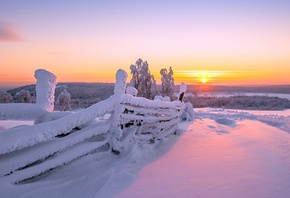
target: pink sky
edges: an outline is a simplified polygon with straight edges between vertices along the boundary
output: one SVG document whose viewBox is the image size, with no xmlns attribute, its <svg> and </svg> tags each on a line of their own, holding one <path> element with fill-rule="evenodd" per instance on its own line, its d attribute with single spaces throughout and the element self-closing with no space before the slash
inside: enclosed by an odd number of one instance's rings
<svg viewBox="0 0 290 198">
<path fill-rule="evenodd" d="M 204 1 L 200 2 L 190 1 L 137 1 L 72 1 L 65 0 L 59 1 L 40 1 L 32 0 L 24 1 L 17 0 L 13 1 L 0 1 L 0 85 L 30 84 L 35 82 L 33 75 L 35 69 L 43 68 L 52 72 L 58 77 L 58 82 L 64 81 L 93 82 L 114 82 L 115 71 L 120 68 L 125 70 L 129 73 L 129 66 L 139 58 L 148 61 L 150 69 L 159 83 L 160 81 L 159 69 L 172 67 L 175 74 L 176 83 L 184 82 L 192 84 L 200 82 L 199 74 L 207 72 L 208 82 L 216 84 L 290 84 L 290 15 L 289 11 L 290 3 L 285 1 L 274 2 L 268 1 L 213 1 Z"/>
</svg>

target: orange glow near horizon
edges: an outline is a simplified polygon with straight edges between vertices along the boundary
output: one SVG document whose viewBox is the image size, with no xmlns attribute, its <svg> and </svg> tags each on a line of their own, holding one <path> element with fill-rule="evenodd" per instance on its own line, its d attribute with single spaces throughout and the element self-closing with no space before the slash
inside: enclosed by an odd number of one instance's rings
<svg viewBox="0 0 290 198">
<path fill-rule="evenodd" d="M 173 68 L 175 83 L 177 85 L 183 82 L 187 84 L 198 84 L 221 85 L 269 85 L 290 84 L 289 76 L 290 76 L 289 72 L 279 72 L 263 71 L 265 72 L 257 71 L 239 71 L 205 70 L 180 70 L 174 71 L 174 68 Z M 115 75 L 117 70 L 77 70 L 63 71 L 57 70 L 57 73 L 51 70 L 47 70 L 53 73 L 57 76 L 57 82 L 68 82 L 109 83 L 115 83 Z M 14 72 L 15 76 L 9 75 L 2 75 L 2 81 L 0 84 L 2 86 L 13 87 L 25 85 L 30 84 L 35 84 L 34 72 L 28 73 L 29 72 Z M 157 84 L 161 84 L 161 76 L 158 69 L 150 73 L 153 74 Z M 125 70 L 128 75 L 127 82 L 129 82 L 131 78 L 130 69 Z"/>
<path fill-rule="evenodd" d="M 190 84 L 196 84 L 203 83 L 201 84 L 224 85 L 230 85 L 228 86 L 235 85 L 283 85 L 290 84 L 289 75 L 288 71 L 283 74 L 281 73 L 254 71 L 225 71 L 209 70 L 205 71 L 193 70 L 187 71 L 179 71 L 175 72 L 175 81 L 177 84 L 183 82 Z"/>
</svg>

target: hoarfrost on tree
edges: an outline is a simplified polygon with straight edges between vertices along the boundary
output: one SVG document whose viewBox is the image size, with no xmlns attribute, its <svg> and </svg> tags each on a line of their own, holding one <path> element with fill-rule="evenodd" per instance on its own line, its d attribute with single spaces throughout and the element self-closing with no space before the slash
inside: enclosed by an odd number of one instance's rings
<svg viewBox="0 0 290 198">
<path fill-rule="evenodd" d="M 24 89 L 20 91 L 15 94 L 15 101 L 19 103 L 32 103 L 33 101 L 32 97 L 29 91 Z"/>
<path fill-rule="evenodd" d="M 173 72 L 172 67 L 170 67 L 168 72 L 166 68 L 164 68 L 160 70 L 161 78 L 161 91 L 163 96 L 169 96 L 172 100 L 174 89 L 174 83 Z"/>
<path fill-rule="evenodd" d="M 143 60 L 139 58 L 136 62 L 135 65 L 131 65 L 130 68 L 132 76 L 132 78 L 130 82 L 130 85 L 134 87 L 138 90 L 138 96 L 147 98 L 149 99 L 153 99 L 155 95 L 159 94 L 158 93 L 158 89 L 153 75 L 151 75 L 147 61 L 143 61 Z"/>
<path fill-rule="evenodd" d="M 0 103 L 8 103 L 14 100 L 13 99 L 13 98 L 11 94 L 4 90 L 0 90 Z"/>
<path fill-rule="evenodd" d="M 65 89 L 59 94 L 57 102 L 59 104 L 61 112 L 62 111 L 71 111 L 71 107 L 70 104 L 71 100 L 71 96 L 69 92 L 68 93 L 67 89 Z"/>
</svg>

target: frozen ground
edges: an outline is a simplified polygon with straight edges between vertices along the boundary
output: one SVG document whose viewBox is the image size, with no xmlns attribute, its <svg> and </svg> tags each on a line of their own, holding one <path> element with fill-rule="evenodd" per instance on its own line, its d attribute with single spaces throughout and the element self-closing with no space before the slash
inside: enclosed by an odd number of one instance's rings
<svg viewBox="0 0 290 198">
<path fill-rule="evenodd" d="M 142 144 L 133 146 L 127 154 L 114 155 L 109 152 L 88 155 L 39 178 L 16 185 L 9 182 L 6 177 L 0 177 L 0 187 L 1 197 L 98 197 L 102 198 L 111 197 L 121 198 L 126 197 L 186 197 L 201 197 L 205 198 L 216 197 L 270 197 L 282 198 L 290 196 L 290 111 L 249 111 L 214 109 L 207 108 L 194 110 L 196 118 L 194 122 L 186 122 L 180 123 L 180 136 L 171 136 L 161 142 L 153 144 Z M 1 121 L 0 126 L 10 128 Z"/>
</svg>

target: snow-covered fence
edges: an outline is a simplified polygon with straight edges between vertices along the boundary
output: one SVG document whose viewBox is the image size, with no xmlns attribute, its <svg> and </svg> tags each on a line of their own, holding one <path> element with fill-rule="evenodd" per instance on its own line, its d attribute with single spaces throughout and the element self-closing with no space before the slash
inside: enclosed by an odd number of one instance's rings
<svg viewBox="0 0 290 198">
<path fill-rule="evenodd" d="M 160 101 L 158 100 L 154 101 L 148 100 L 144 98 L 136 98 L 129 95 L 125 95 L 122 102 L 120 107 L 122 108 L 123 112 L 120 116 L 120 120 L 121 128 L 130 126 L 131 125 L 136 125 L 142 127 L 141 134 L 137 135 L 145 135 L 151 139 L 159 139 L 171 133 L 176 132 L 177 128 L 177 124 L 180 120 L 180 116 L 184 109 L 183 103 L 179 101 L 167 102 Z"/>
<path fill-rule="evenodd" d="M 45 114 L 42 118 L 44 122 L 35 125 L 9 129 L 0 132 L 0 176 L 7 176 L 11 178 L 11 182 L 17 183 L 26 179 L 32 178 L 45 172 L 72 161 L 80 157 L 96 151 L 101 147 L 106 147 L 108 151 L 112 150 L 116 153 L 124 152 L 129 145 L 141 142 L 153 142 L 169 135 L 177 132 L 177 125 L 183 112 L 186 108 L 183 102 L 179 101 L 167 102 L 156 100 L 154 101 L 143 98 L 135 97 L 125 93 L 127 74 L 122 70 L 118 70 L 116 77 L 116 82 L 114 91 L 114 95 L 107 99 L 76 113 L 50 112 L 53 107 L 51 103 L 52 97 L 45 98 L 41 98 L 37 104 L 30 107 L 41 107 Z M 53 91 L 55 79 L 47 78 L 51 84 L 46 85 L 50 88 L 40 95 L 50 96 Z M 112 115 L 106 120 L 102 121 L 95 119 L 106 114 Z"/>
</svg>

